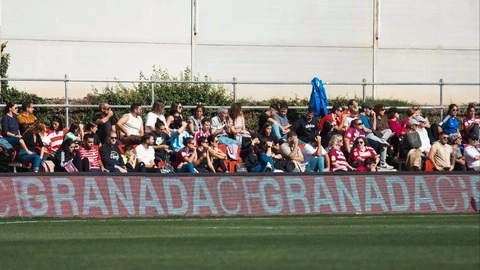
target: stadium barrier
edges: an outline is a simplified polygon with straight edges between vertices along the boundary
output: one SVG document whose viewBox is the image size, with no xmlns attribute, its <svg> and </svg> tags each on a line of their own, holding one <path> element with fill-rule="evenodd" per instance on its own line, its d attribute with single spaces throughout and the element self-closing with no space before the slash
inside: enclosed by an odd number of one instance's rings
<svg viewBox="0 0 480 270">
<path fill-rule="evenodd" d="M 219 175 L 83 175 L 32 174 L 0 176 L 0 217 L 93 217 L 97 218 L 120 217 L 173 216 L 234 216 L 297 215 L 320 214 L 345 214 L 426 213 L 462 213 L 474 211 L 470 204 L 471 198 L 480 199 L 480 175 L 467 173 L 433 174 L 377 174 L 369 175 L 355 174 L 332 175 L 328 174 L 267 174 Z"/>
</svg>

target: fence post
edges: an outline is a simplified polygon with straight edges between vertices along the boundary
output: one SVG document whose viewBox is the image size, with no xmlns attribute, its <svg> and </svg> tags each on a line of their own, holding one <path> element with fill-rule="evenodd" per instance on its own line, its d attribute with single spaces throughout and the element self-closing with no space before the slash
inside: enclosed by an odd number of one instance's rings
<svg viewBox="0 0 480 270">
<path fill-rule="evenodd" d="M 232 87 L 233 91 L 233 103 L 237 102 L 236 101 L 236 89 L 237 81 L 236 77 L 233 77 Z"/>
<path fill-rule="evenodd" d="M 440 93 L 440 105 L 441 109 L 440 114 L 440 121 L 444 120 L 443 119 L 443 110 L 444 112 L 443 103 L 443 87 L 444 83 L 442 77 L 439 81 Z"/>
<path fill-rule="evenodd" d="M 152 107 L 155 100 L 154 85 L 154 77 L 152 74 L 150 82 L 151 86 L 151 104 L 150 104 Z"/>
<path fill-rule="evenodd" d="M 68 88 L 68 84 L 69 78 L 67 74 L 65 74 L 64 77 L 64 81 L 65 99 L 65 110 L 66 108 L 65 115 L 65 124 L 68 129 L 69 127 L 69 103 Z"/>
<path fill-rule="evenodd" d="M 365 102 L 366 98 L 366 80 L 364 77 L 362 80 L 362 88 L 363 102 Z"/>
</svg>

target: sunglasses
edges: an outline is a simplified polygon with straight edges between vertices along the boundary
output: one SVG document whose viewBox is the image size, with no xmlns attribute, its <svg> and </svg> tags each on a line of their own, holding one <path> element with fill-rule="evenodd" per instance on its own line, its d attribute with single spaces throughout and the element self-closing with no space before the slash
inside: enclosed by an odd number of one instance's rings
<svg viewBox="0 0 480 270">
<path fill-rule="evenodd" d="M 358 144 L 364 144 L 366 142 L 362 141 L 358 141 Z"/>
<path fill-rule="evenodd" d="M 363 125 L 363 123 L 361 122 L 357 123 L 355 124 L 357 125 Z"/>
<path fill-rule="evenodd" d="M 110 137 L 110 139 L 114 139 L 114 140 L 118 138 L 116 136 L 114 137 Z"/>
<path fill-rule="evenodd" d="M 449 137 L 448 136 L 445 136 L 441 138 L 443 139 L 446 140 L 444 139 L 449 139 Z"/>
</svg>

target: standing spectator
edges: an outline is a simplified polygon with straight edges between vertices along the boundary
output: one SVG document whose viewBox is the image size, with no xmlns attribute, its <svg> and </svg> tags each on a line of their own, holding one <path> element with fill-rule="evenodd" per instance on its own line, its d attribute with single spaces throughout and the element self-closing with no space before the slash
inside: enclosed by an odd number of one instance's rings
<svg viewBox="0 0 480 270">
<path fill-rule="evenodd" d="M 467 108 L 467 111 L 465 116 L 463 120 L 463 127 L 464 133 L 462 134 L 467 137 L 470 133 L 474 133 L 478 138 L 480 136 L 479 131 L 480 120 L 480 116 L 476 114 L 476 109 L 474 105 L 475 104 L 469 104 Z"/>
<path fill-rule="evenodd" d="M 71 139 L 64 140 L 60 149 L 56 152 L 55 157 L 55 171 L 62 172 L 89 172 L 89 162 L 88 158 L 82 158 L 78 149 L 78 144 Z"/>
<path fill-rule="evenodd" d="M 37 117 L 34 114 L 34 107 L 33 102 L 28 100 L 23 103 L 21 109 L 22 109 L 22 113 L 20 113 L 17 117 L 20 129 L 21 134 L 22 134 L 32 125 L 37 121 Z"/>
<path fill-rule="evenodd" d="M 175 120 L 179 121 L 183 121 L 183 118 L 182 113 L 183 107 L 181 103 L 172 102 L 169 112 L 169 114 L 166 119 L 166 126 L 168 131 L 171 131 L 169 130 L 173 129 L 173 124 Z"/>
<path fill-rule="evenodd" d="M 318 134 L 318 130 L 317 126 L 318 120 L 314 115 L 314 111 L 312 108 L 308 108 L 306 113 L 295 121 L 291 126 L 291 130 L 295 132 L 298 137 L 298 139 L 305 143 L 309 142 L 310 138 L 317 135 Z"/>
<path fill-rule="evenodd" d="M 127 169 L 122 157 L 121 158 L 121 153 L 119 148 L 117 144 L 117 135 L 115 131 L 111 131 L 109 137 L 105 142 L 100 149 L 100 154 L 102 162 L 105 168 L 110 172 L 115 172 L 128 173 Z"/>
<path fill-rule="evenodd" d="M 99 105 L 99 112 L 92 117 L 92 122 L 96 123 L 98 128 L 96 132 L 99 138 L 101 143 L 105 143 L 106 138 L 107 140 L 110 135 L 111 130 L 116 132 L 116 126 L 117 120 L 114 115 L 113 111 L 111 109 L 110 105 L 106 102 L 101 102 Z"/>
<path fill-rule="evenodd" d="M 166 119 L 164 115 L 164 110 L 165 104 L 163 101 L 157 100 L 153 103 L 151 111 L 147 114 L 146 118 L 145 127 L 145 133 L 147 133 L 151 132 L 155 130 L 155 123 L 159 120 L 163 122 L 164 123 L 166 123 Z"/>
<path fill-rule="evenodd" d="M 292 160 L 295 164 L 295 169 L 292 171 L 298 172 L 302 172 L 305 170 L 304 161 L 304 157 L 299 147 L 299 139 L 297 135 L 294 131 L 291 131 L 287 133 L 287 135 L 286 142 L 281 145 L 281 154 L 288 160 Z M 314 125 L 316 129 L 316 125 L 314 124 Z"/>
<path fill-rule="evenodd" d="M 130 113 L 123 115 L 117 122 L 117 126 L 120 131 L 121 139 L 122 143 L 127 144 L 132 144 L 132 145 L 141 143 L 141 138 L 144 134 L 144 128 L 143 121 L 141 115 L 142 109 L 141 104 L 135 103 L 130 106 Z"/>
<path fill-rule="evenodd" d="M 454 166 L 453 171 L 464 171 L 466 170 L 465 163 L 465 158 L 463 155 L 462 150 L 460 146 L 462 145 L 462 137 L 457 133 L 452 133 L 454 134 L 450 134 L 449 143 L 452 147 L 453 153 L 454 162 Z"/>
<path fill-rule="evenodd" d="M 346 158 L 341 148 L 342 148 L 343 144 L 343 139 L 341 135 L 337 134 L 338 135 L 333 135 L 329 143 L 329 149 L 328 153 L 330 160 L 330 170 L 333 171 L 345 171 L 354 170 L 354 168 L 348 163 Z"/>
<path fill-rule="evenodd" d="M 439 132 L 442 131 L 446 134 L 448 135 L 454 133 L 460 133 L 460 121 L 457 117 L 458 111 L 458 106 L 455 104 L 450 104 L 448 108 L 448 113 L 439 124 Z"/>
<path fill-rule="evenodd" d="M 33 171 L 38 172 L 40 167 L 41 161 L 43 158 L 45 150 L 41 136 L 46 130 L 46 126 L 41 122 L 37 121 L 26 130 L 23 135 L 20 141 L 21 149 L 17 155 L 17 159 L 22 162 L 32 162 L 33 166 Z M 39 148 L 39 154 L 36 153 L 36 148 Z"/>
<path fill-rule="evenodd" d="M 466 163 L 467 170 L 472 171 L 480 171 L 480 145 L 479 138 L 476 134 L 472 133 L 470 133 L 468 139 L 469 143 L 467 147 L 466 146 L 464 151 Z"/>
<path fill-rule="evenodd" d="M 1 134 L 5 140 L 6 140 L 13 146 L 19 145 L 19 142 L 21 137 L 17 115 L 18 108 L 17 105 L 9 101 L 4 107 L 3 116 L 1 120 Z"/>
<path fill-rule="evenodd" d="M 278 113 L 274 115 L 273 119 L 277 122 L 278 122 L 280 126 L 282 131 L 280 135 L 282 138 L 286 136 L 286 135 L 290 130 L 291 125 L 287 115 L 288 115 L 288 104 L 286 103 L 281 103 L 279 108 L 279 112 Z"/>
<path fill-rule="evenodd" d="M 219 138 L 219 143 L 226 145 L 236 145 L 240 146 L 242 143 L 230 138 L 230 136 L 233 136 L 233 123 L 228 114 L 228 109 L 224 107 L 218 108 L 218 114 L 211 119 L 211 134 Z"/>
<path fill-rule="evenodd" d="M 154 137 L 152 134 L 148 133 L 144 135 L 143 135 L 141 140 L 141 144 L 136 147 L 134 153 L 135 151 L 135 154 L 139 160 L 139 162 L 143 162 L 145 164 L 146 172 L 157 172 L 158 168 L 155 162 L 155 151 L 152 146 L 154 142 Z"/>
<path fill-rule="evenodd" d="M 452 146 L 448 144 L 449 136 L 445 131 L 441 131 L 439 135 L 439 141 L 433 144 L 431 149 L 429 153 L 429 159 L 433 162 L 434 166 L 434 170 L 439 171 L 453 171 L 454 167 L 455 160 L 453 156 L 453 150 Z"/>
<path fill-rule="evenodd" d="M 91 172 L 108 172 L 108 170 L 104 167 L 100 157 L 99 146 L 95 145 L 95 141 L 94 136 L 97 134 L 93 133 L 89 133 L 84 135 L 84 141 L 83 145 L 80 145 L 79 148 L 80 155 L 82 159 L 88 159 L 89 163 L 89 168 Z"/>
<path fill-rule="evenodd" d="M 322 138 L 318 135 L 311 138 L 310 142 L 304 146 L 302 153 L 304 157 L 304 162 L 307 163 L 306 167 L 305 172 L 319 172 L 330 171 L 330 162 L 328 154 L 321 144 Z"/>
<path fill-rule="evenodd" d="M 193 136 L 201 129 L 202 125 L 202 120 L 204 119 L 205 107 L 202 105 L 197 105 L 195 109 L 194 110 L 194 114 L 188 118 L 187 123 L 187 131 Z"/>
</svg>

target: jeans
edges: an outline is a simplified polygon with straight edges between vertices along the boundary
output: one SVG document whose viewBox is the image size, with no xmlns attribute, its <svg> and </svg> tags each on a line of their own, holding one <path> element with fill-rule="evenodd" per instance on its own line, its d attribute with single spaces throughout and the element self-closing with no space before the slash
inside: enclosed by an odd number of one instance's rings
<svg viewBox="0 0 480 270">
<path fill-rule="evenodd" d="M 17 159 L 23 163 L 32 162 L 34 171 L 38 171 L 41 163 L 41 159 L 39 155 L 35 153 L 31 154 L 29 154 L 24 150 L 23 149 L 18 152 Z"/>
<path fill-rule="evenodd" d="M 195 171 L 194 164 L 191 162 L 187 162 L 189 163 L 184 164 L 181 168 L 177 169 L 177 172 L 184 172 L 195 173 Z"/>
<path fill-rule="evenodd" d="M 306 168 L 305 172 L 324 172 L 325 170 L 325 158 L 322 156 L 318 156 L 318 157 L 309 161 Z"/>
<path fill-rule="evenodd" d="M 234 139 L 232 139 L 227 136 L 218 136 L 219 143 L 222 144 L 227 145 L 231 145 L 235 144 L 236 145 L 241 146 L 241 142 L 238 141 Z"/>
</svg>

